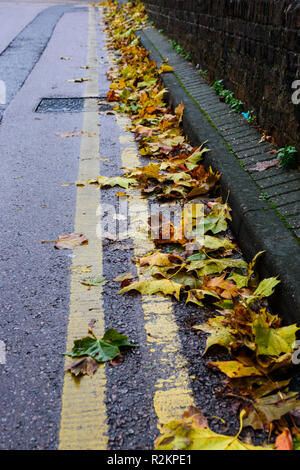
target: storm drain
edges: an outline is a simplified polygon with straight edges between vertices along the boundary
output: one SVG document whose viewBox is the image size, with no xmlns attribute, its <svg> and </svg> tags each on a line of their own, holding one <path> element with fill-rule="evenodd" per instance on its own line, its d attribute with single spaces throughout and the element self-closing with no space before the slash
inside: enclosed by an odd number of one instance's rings
<svg viewBox="0 0 300 470">
<path fill-rule="evenodd" d="M 43 98 L 40 102 L 34 112 L 43 113 L 71 113 L 87 111 L 100 111 L 98 112 L 108 111 L 112 109 L 112 105 L 106 102 L 106 97 L 100 97 L 96 98 L 92 97 L 78 97 L 74 98 Z"/>
</svg>

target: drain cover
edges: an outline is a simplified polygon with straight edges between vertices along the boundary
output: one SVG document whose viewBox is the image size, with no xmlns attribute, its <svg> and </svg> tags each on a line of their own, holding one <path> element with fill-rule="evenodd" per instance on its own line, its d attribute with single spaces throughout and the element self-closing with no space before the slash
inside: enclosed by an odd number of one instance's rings
<svg viewBox="0 0 300 470">
<path fill-rule="evenodd" d="M 70 113 L 88 111 L 107 111 L 112 109 L 111 105 L 105 101 L 106 97 L 99 97 L 97 98 L 91 97 L 82 98 L 76 97 L 78 98 L 43 98 L 35 110 L 35 112 L 44 113 L 49 113 L 53 112 L 62 113 Z"/>
</svg>

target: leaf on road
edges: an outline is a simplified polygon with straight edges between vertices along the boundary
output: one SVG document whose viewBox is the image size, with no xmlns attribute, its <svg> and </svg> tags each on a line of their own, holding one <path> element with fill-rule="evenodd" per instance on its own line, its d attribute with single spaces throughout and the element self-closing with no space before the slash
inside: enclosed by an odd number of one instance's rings
<svg viewBox="0 0 300 470">
<path fill-rule="evenodd" d="M 274 277 L 270 278 L 267 278 L 262 280 L 254 292 L 251 296 L 247 298 L 246 303 L 247 305 L 251 305 L 252 303 L 265 297 L 268 297 L 274 293 L 274 289 L 276 285 L 278 285 L 281 281 Z"/>
<path fill-rule="evenodd" d="M 209 367 L 216 367 L 222 372 L 226 375 L 231 378 L 239 378 L 243 377 L 260 376 L 264 374 L 254 366 L 249 366 L 245 365 L 238 361 L 234 361 L 214 362 L 209 363 Z"/>
<path fill-rule="evenodd" d="M 87 356 L 91 357 L 95 360 L 100 363 L 105 362 L 112 360 L 120 354 L 120 347 L 135 347 L 135 345 L 129 342 L 127 336 L 118 333 L 115 329 L 111 328 L 105 332 L 104 336 L 100 339 L 98 339 L 93 335 L 82 338 L 74 341 L 74 345 L 72 351 L 65 354 L 71 357 L 78 357 Z"/>
<path fill-rule="evenodd" d="M 131 185 L 135 185 L 137 182 L 137 180 L 132 178 L 120 177 L 112 177 L 100 176 L 96 179 L 101 188 L 102 187 L 111 187 L 118 186 L 122 187 L 126 189 Z"/>
<path fill-rule="evenodd" d="M 298 401 L 298 392 L 287 392 L 289 393 L 278 392 L 278 393 L 265 397 L 257 399 L 253 404 L 253 406 L 247 408 L 247 416 L 244 422 L 244 427 L 249 426 L 256 430 L 263 429 L 272 422 L 280 419 L 280 418 L 296 408 L 300 406 L 300 401 Z"/>
<path fill-rule="evenodd" d="M 66 80 L 69 82 L 80 83 L 91 80 L 90 78 L 85 78 L 79 77 L 81 78 L 77 78 Z"/>
<path fill-rule="evenodd" d="M 183 285 L 167 279 L 160 280 L 155 280 L 135 282 L 124 288 L 119 291 L 119 293 L 124 293 L 128 292 L 132 290 L 136 290 L 144 295 L 152 295 L 157 293 L 161 293 L 164 295 L 174 295 L 177 300 L 179 300 L 180 292 L 183 287 Z"/>
<path fill-rule="evenodd" d="M 186 302 L 187 303 L 189 302 L 197 304 L 197 305 L 202 307 L 204 305 L 202 301 L 206 296 L 210 296 L 216 298 L 220 298 L 217 293 L 216 294 L 213 290 L 197 289 L 192 289 L 188 291 L 188 296 Z"/>
<path fill-rule="evenodd" d="M 96 277 L 92 277 L 80 280 L 81 284 L 88 286 L 102 286 L 108 283 L 108 281 L 102 276 L 94 276 Z"/>
<path fill-rule="evenodd" d="M 236 245 L 233 243 L 227 238 L 222 238 L 206 235 L 204 237 L 204 246 L 206 249 L 213 250 L 220 250 L 218 249 L 231 250 L 236 249 Z"/>
<path fill-rule="evenodd" d="M 271 328 L 267 321 L 265 314 L 260 314 L 257 318 L 253 323 L 252 329 L 255 336 L 255 342 L 257 346 L 257 350 L 258 354 L 274 356 L 278 357 L 283 353 L 288 353 L 293 351 L 293 346 L 295 342 L 296 338 L 296 333 L 299 329 L 295 324 L 286 327 L 276 328 Z"/>
<path fill-rule="evenodd" d="M 163 426 L 161 430 L 161 436 L 155 440 L 155 450 L 168 450 L 166 451 L 188 450 L 266 450 L 266 448 L 252 445 L 244 443 L 238 439 L 242 428 L 243 411 L 240 416 L 240 430 L 236 436 L 230 436 L 214 433 L 208 426 L 206 419 L 200 411 L 192 407 L 184 415 L 182 421 L 173 421 Z"/>
<path fill-rule="evenodd" d="M 75 361 L 74 361 L 67 366 L 65 370 L 65 371 L 69 371 L 74 375 L 76 376 L 85 375 L 91 376 L 95 373 L 98 368 L 98 364 L 96 360 L 91 357 L 84 357 L 80 359 Z"/>
<path fill-rule="evenodd" d="M 224 324 L 224 316 L 218 316 L 208 320 L 205 324 L 193 326 L 193 330 L 199 330 L 211 334 L 208 338 L 206 343 L 206 347 L 204 353 L 212 346 L 217 344 L 226 348 L 230 351 L 230 344 L 236 341 L 236 336 L 235 338 L 236 331 L 228 327 L 228 325 Z"/>
<path fill-rule="evenodd" d="M 58 238 L 54 246 L 54 248 L 59 249 L 73 249 L 81 245 L 85 245 L 88 244 L 88 240 L 86 236 L 82 234 L 76 233 L 70 233 L 72 234 L 60 235 Z"/>
<path fill-rule="evenodd" d="M 144 257 L 140 258 L 139 263 L 141 267 L 148 266 L 152 267 L 153 266 L 161 266 L 159 267 L 169 266 L 173 267 L 178 266 L 182 264 L 183 260 L 180 256 L 175 255 L 166 253 L 163 253 L 159 251 L 155 251 L 155 252 L 151 254 Z"/>
</svg>

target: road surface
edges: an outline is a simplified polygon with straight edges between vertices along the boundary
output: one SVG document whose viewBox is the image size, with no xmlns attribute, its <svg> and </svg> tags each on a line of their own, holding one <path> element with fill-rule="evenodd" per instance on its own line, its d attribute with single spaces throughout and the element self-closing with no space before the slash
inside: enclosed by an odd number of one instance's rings
<svg viewBox="0 0 300 470">
<path fill-rule="evenodd" d="M 102 243 L 98 236 L 101 210 L 114 207 L 117 213 L 110 221 L 118 219 L 118 189 L 102 191 L 90 185 L 80 189 L 74 182 L 102 175 L 115 176 L 122 174 L 121 167 L 138 165 L 140 160 L 132 134 L 126 131 L 128 121 L 103 109 L 99 111 L 96 100 L 83 98 L 105 98 L 110 85 L 105 75 L 112 63 L 105 44 L 106 39 L 101 11 L 84 1 L 20 2 L 0 2 L 0 78 L 6 87 L 6 102 L 0 105 L 0 147 L 1 165 L 0 210 L 1 244 L 0 251 L 1 291 L 0 337 L 2 348 L 0 370 L 1 413 L 0 420 L 0 449 L 152 449 L 160 425 L 180 416 L 189 405 L 195 404 L 209 416 L 219 415 L 227 420 L 226 430 L 234 433 L 238 426 L 236 411 L 215 394 L 220 385 L 219 378 L 207 369 L 201 355 L 206 341 L 191 331 L 191 325 L 205 321 L 207 317 L 201 309 L 174 303 L 162 297 L 146 298 L 134 295 L 117 295 L 120 285 L 112 280 L 119 274 L 136 269 L 131 259 L 154 247 L 136 238 Z M 124 362 L 116 366 L 107 365 L 99 368 L 96 374 L 76 381 L 64 373 L 65 351 L 70 350 L 74 339 L 87 335 L 89 321 L 97 319 L 94 332 L 100 336 L 106 328 L 115 327 L 139 346 L 127 353 Z M 41 243 L 71 232 L 85 233 L 90 243 L 75 250 L 55 250 L 52 242 Z M 80 283 L 82 266 L 91 266 L 91 275 L 103 275 L 109 282 L 101 288 L 88 288 Z M 134 204 L 142 204 L 146 221 L 148 209 L 144 200 L 134 193 L 129 206 L 129 217 L 133 218 Z M 62 98 L 78 98 L 67 102 L 74 108 L 64 108 Z M 74 82 L 68 80 L 83 77 L 88 81 Z M 216 420 L 216 429 L 224 430 L 222 423 Z M 70 137 L 59 133 L 74 133 Z"/>
</svg>

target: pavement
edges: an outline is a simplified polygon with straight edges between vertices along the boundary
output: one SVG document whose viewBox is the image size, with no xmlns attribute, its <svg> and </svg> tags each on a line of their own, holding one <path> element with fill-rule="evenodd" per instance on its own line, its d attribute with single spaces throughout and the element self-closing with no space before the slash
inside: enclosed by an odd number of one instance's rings
<svg viewBox="0 0 300 470">
<path fill-rule="evenodd" d="M 235 435 L 239 426 L 234 400 L 220 398 L 221 376 L 206 367 L 206 363 L 217 356 L 208 354 L 202 358 L 206 338 L 191 331 L 191 326 L 208 320 L 209 311 L 195 306 L 186 306 L 158 296 L 118 295 L 119 284 L 112 280 L 120 274 L 128 271 L 137 274 L 132 258 L 150 250 L 152 246 L 133 236 L 120 241 L 106 240 L 102 243 L 98 238 L 99 228 L 104 222 L 99 215 L 107 208 L 115 208 L 115 217 L 106 220 L 110 223 L 118 217 L 119 205 L 118 188 L 100 191 L 92 185 L 77 187 L 74 182 L 100 175 L 113 176 L 122 174 L 122 167 L 138 165 L 141 161 L 132 134 L 126 131 L 128 120 L 95 107 L 95 98 L 106 96 L 109 86 L 106 74 L 112 63 L 112 57 L 107 52 L 101 12 L 83 2 L 28 2 L 0 4 L 1 17 L 8 20 L 6 29 L 1 30 L 0 79 L 7 81 L 7 103 L 3 107 L 0 128 L 0 147 L 2 179 L 0 189 L 0 222 L 1 230 L 0 253 L 0 340 L 5 347 L 5 361 L 1 354 L 0 373 L 1 412 L 0 423 L 0 449 L 53 450 L 93 450 L 152 449 L 161 425 L 180 416 L 189 405 L 194 404 L 208 416 L 210 426 L 216 431 Z M 76 380 L 64 373 L 65 359 L 64 353 L 72 347 L 73 340 L 87 335 L 89 321 L 97 319 L 94 331 L 98 337 L 111 326 L 129 337 L 138 347 L 127 352 L 123 363 L 113 366 L 108 364 L 100 368 L 94 376 Z M 75 231 L 86 234 L 90 243 L 75 250 L 54 250 L 52 242 L 41 243 Z M 43 99 L 87 98 L 70 112 L 44 108 L 44 112 L 37 112 Z M 91 275 L 103 275 L 109 282 L 100 288 L 88 288 L 80 283 L 81 276 L 80 267 L 91 266 Z M 135 204 L 143 204 L 144 219 L 148 218 L 148 207 L 137 192 L 133 192 L 129 200 L 129 217 L 133 224 Z M 90 79 L 81 83 L 67 81 L 81 76 Z M 254 437 L 259 442 L 267 438 L 263 432 Z M 59 133 L 81 133 L 64 139 Z M 222 423 L 216 416 L 223 418 L 226 423 Z"/>
</svg>

